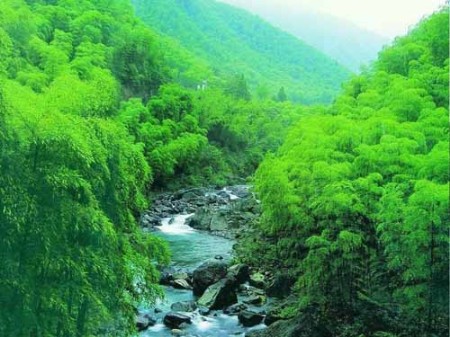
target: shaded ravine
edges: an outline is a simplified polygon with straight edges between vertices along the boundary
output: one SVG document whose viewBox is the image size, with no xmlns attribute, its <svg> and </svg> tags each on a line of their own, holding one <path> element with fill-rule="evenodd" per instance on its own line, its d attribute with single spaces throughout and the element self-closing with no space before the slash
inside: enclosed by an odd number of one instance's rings
<svg viewBox="0 0 450 337">
<path fill-rule="evenodd" d="M 161 225 L 154 228 L 153 234 L 167 241 L 172 253 L 171 266 L 174 270 L 191 272 L 206 261 L 216 258 L 226 262 L 231 262 L 234 240 L 212 235 L 208 232 L 194 229 L 186 224 L 187 220 L 194 214 L 175 214 L 161 220 Z M 224 314 L 222 310 L 212 311 L 206 315 L 201 315 L 198 309 L 190 313 L 182 312 L 191 318 L 192 324 L 184 325 L 182 329 L 175 332 L 178 336 L 201 337 L 213 337 L 245 336 L 245 333 L 252 330 L 264 328 L 266 325 L 260 324 L 250 328 L 243 327 L 238 321 L 238 317 Z M 140 337 L 155 336 L 174 336 L 174 331 L 164 325 L 163 320 L 164 315 L 171 311 L 171 305 L 177 302 L 198 300 L 193 294 L 192 290 L 176 289 L 170 286 L 163 286 L 165 294 L 165 299 L 160 301 L 153 307 L 142 307 L 138 309 L 142 313 L 154 317 L 157 321 L 155 325 L 140 333 Z M 256 306 L 248 305 L 249 309 L 261 312 L 265 310 L 265 306 Z M 239 198 L 230 193 L 229 200 L 235 200 Z M 240 303 L 244 298 L 238 295 Z"/>
</svg>

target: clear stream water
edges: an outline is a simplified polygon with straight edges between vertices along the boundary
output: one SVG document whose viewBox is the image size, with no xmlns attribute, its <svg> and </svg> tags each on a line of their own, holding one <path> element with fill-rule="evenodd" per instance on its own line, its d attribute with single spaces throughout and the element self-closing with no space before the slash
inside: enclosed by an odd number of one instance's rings
<svg viewBox="0 0 450 337">
<path fill-rule="evenodd" d="M 164 219 L 162 224 L 154 234 L 165 239 L 169 243 L 172 253 L 172 266 L 178 269 L 182 269 L 193 270 L 208 259 L 211 259 L 218 255 L 222 256 L 225 260 L 231 260 L 233 241 L 195 230 L 185 224 L 186 219 L 192 215 L 178 215 L 171 219 Z M 230 316 L 226 315 L 221 311 L 212 312 L 207 316 L 201 316 L 197 311 L 192 313 L 184 313 L 192 318 L 193 323 L 184 329 L 185 336 L 206 337 L 217 337 L 244 336 L 246 331 L 251 330 L 240 326 L 237 316 Z M 171 304 L 181 301 L 195 300 L 192 291 L 175 289 L 171 287 L 164 287 L 166 296 L 164 300 L 157 303 L 155 307 L 160 309 L 165 313 L 169 312 Z M 162 322 L 162 316 L 160 316 L 156 325 L 141 333 L 139 337 L 162 336 L 160 337 L 173 336 L 170 329 L 166 328 Z M 154 308 L 140 308 L 144 312 L 154 313 Z M 250 329 L 259 329 L 265 326 L 263 324 Z"/>
</svg>

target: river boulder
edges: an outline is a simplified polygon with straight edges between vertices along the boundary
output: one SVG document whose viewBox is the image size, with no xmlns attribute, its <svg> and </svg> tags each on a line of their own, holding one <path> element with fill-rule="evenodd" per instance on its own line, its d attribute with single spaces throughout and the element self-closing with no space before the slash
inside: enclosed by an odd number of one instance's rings
<svg viewBox="0 0 450 337">
<path fill-rule="evenodd" d="M 171 285 L 171 283 L 173 280 L 173 274 L 176 273 L 176 269 L 173 267 L 166 267 L 161 271 L 160 276 L 159 284 L 164 285 Z"/>
<path fill-rule="evenodd" d="M 155 215 L 147 214 L 143 214 L 140 219 L 140 225 L 144 228 L 152 229 L 156 226 L 160 225 L 161 223 L 161 218 Z"/>
<path fill-rule="evenodd" d="M 265 316 L 260 313 L 254 312 L 254 311 L 247 310 L 240 312 L 238 315 L 239 322 L 245 327 L 251 327 L 259 324 L 263 321 L 264 317 Z M 285 337 L 282 335 L 275 335 L 277 336 L 281 336 Z"/>
<path fill-rule="evenodd" d="M 173 281 L 172 280 L 171 285 L 175 288 L 180 289 L 184 289 L 188 290 L 192 289 L 192 287 L 186 280 L 182 279 L 178 279 Z"/>
<path fill-rule="evenodd" d="M 156 319 L 150 315 L 141 313 L 141 314 L 138 315 L 135 320 L 136 327 L 138 331 L 143 331 L 156 324 Z"/>
<path fill-rule="evenodd" d="M 267 297 L 263 295 L 254 295 L 244 300 L 244 302 L 245 304 L 261 306 L 262 305 L 267 301 Z"/>
<path fill-rule="evenodd" d="M 218 282 L 208 287 L 202 296 L 198 301 L 198 305 L 204 307 L 214 310 L 223 309 L 237 302 L 237 295 L 233 284 L 226 279 L 223 279 Z"/>
<path fill-rule="evenodd" d="M 247 309 L 249 307 L 245 304 L 241 303 L 237 303 L 237 304 L 232 305 L 223 310 L 224 313 L 228 315 L 236 315 L 241 312 Z"/>
<path fill-rule="evenodd" d="M 209 286 L 217 282 L 221 279 L 225 277 L 227 273 L 227 264 L 220 260 L 208 260 L 196 269 L 194 270 L 193 275 L 193 291 L 195 296 L 201 296 Z"/>
<path fill-rule="evenodd" d="M 194 302 L 196 301 L 184 301 L 180 302 L 177 302 L 172 304 L 170 309 L 176 312 L 192 312 L 196 310 L 197 308 L 197 304 Z"/>
<path fill-rule="evenodd" d="M 195 215 L 188 219 L 188 225 L 193 228 L 201 230 L 218 231 L 226 231 L 228 228 L 228 224 L 226 216 L 228 214 L 229 210 L 228 206 L 224 206 L 216 207 L 207 207 L 199 208 Z"/>
<path fill-rule="evenodd" d="M 176 312 L 169 312 L 164 316 L 163 323 L 168 327 L 171 329 L 177 329 L 183 324 L 191 324 L 192 322 L 190 317 L 180 313 Z"/>
<path fill-rule="evenodd" d="M 227 276 L 228 279 L 233 280 L 236 286 L 240 285 L 249 280 L 249 266 L 244 264 L 237 264 L 232 266 L 228 269 Z"/>
</svg>

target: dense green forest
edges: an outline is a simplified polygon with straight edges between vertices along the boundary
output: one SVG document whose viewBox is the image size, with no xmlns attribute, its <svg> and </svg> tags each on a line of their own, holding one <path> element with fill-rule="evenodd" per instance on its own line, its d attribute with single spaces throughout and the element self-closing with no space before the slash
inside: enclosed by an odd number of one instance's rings
<svg viewBox="0 0 450 337">
<path fill-rule="evenodd" d="M 205 0 L 133 0 L 137 15 L 151 27 L 166 35 L 175 39 L 188 50 L 207 62 L 214 74 L 204 78 L 213 81 L 242 74 L 249 82 L 253 96 L 265 99 L 276 95 L 281 87 L 285 87 L 287 96 L 290 100 L 307 104 L 320 103 L 330 103 L 339 90 L 342 82 L 349 78 L 350 72 L 317 50 L 286 33 L 273 27 L 261 19 L 244 11 L 220 2 Z"/>
<path fill-rule="evenodd" d="M 296 304 L 285 309 L 284 317 L 299 316 L 313 306 L 319 312 L 314 323 L 328 330 L 324 336 L 368 337 L 445 336 L 448 328 L 448 8 L 425 20 L 410 33 L 382 52 L 373 67 L 346 83 L 336 99 L 340 84 L 350 73 L 322 54 L 252 16 L 215 2 L 181 1 L 186 7 L 174 7 L 174 1 L 153 1 L 152 10 L 162 15 L 162 7 L 173 8 L 172 16 L 149 20 L 151 11 L 137 11 L 147 22 L 139 21 L 130 0 L 4 0 L 0 2 L 0 290 L 0 336 L 37 337 L 134 336 L 136 307 L 141 303 L 153 303 L 164 294 L 158 285 L 161 267 L 169 264 L 170 253 L 166 242 L 142 231 L 137 223 L 153 192 L 190 186 L 218 186 L 244 182 L 256 172 L 254 183 L 263 208 L 263 216 L 239 247 L 241 258 L 250 264 L 278 271 L 295 281 Z M 207 33 L 212 27 L 224 33 L 222 45 Z M 301 106 L 288 100 L 310 104 L 334 100 L 331 106 Z M 193 26 L 186 13 L 206 26 Z M 174 29 L 173 35 L 164 29 L 164 23 Z M 138 8 L 145 2 L 133 1 Z"/>
<path fill-rule="evenodd" d="M 266 158 L 256 173 L 256 187 L 263 204 L 263 216 L 257 229 L 258 241 L 252 236 L 246 244 L 244 258 L 254 264 L 265 264 L 295 280 L 298 303 L 283 312 L 286 317 L 295 316 L 298 311 L 308 313 L 313 307 L 318 313 L 312 326 L 324 336 L 448 336 L 449 283 L 448 238 L 450 220 L 448 210 L 449 177 L 448 106 L 449 64 L 448 7 L 420 23 L 408 36 L 396 40 L 393 46 L 383 50 L 372 67 L 346 84 L 343 92 L 323 114 L 301 119 L 298 125 L 292 128 L 285 142 L 277 153 Z"/>
<path fill-rule="evenodd" d="M 98 336 L 101 329 L 115 328 L 133 332 L 134 318 L 133 305 L 138 298 L 152 300 L 161 292 L 154 285 L 158 279 L 154 262 L 167 263 L 166 245 L 155 238 L 142 235 L 134 219 L 146 203 L 143 193 L 152 173 L 139 143 L 135 144 L 124 126 L 113 117 L 117 115 L 121 89 L 135 94 L 157 89 L 165 78 L 158 52 L 140 47 L 151 41 L 152 35 L 133 18 L 130 6 L 120 1 L 61 1 L 61 6 L 53 1 L 35 1 L 7 0 L 0 3 L 0 218 L 0 301 L 2 308 L 0 315 L 0 336 Z M 128 49 L 132 51 L 125 65 L 123 55 Z M 141 59 L 148 63 L 137 72 L 134 68 L 142 65 Z M 137 278 L 144 286 L 134 287 Z"/>
<path fill-rule="evenodd" d="M 0 5 L 0 301 L 4 309 L 0 314 L 0 336 L 73 336 L 112 335 L 115 330 L 120 337 L 134 330 L 134 308 L 139 301 L 152 301 L 162 295 L 156 284 L 158 280 L 156 265 L 168 263 L 167 245 L 152 236 L 142 235 L 136 220 L 148 203 L 146 195 L 150 190 L 184 185 L 223 184 L 251 174 L 267 151 L 276 149 L 283 141 L 286 127 L 308 110 L 286 102 L 250 100 L 246 81 L 240 76 L 229 79 L 225 92 L 219 89 L 195 91 L 180 87 L 174 74 L 184 74 L 187 78 L 205 68 L 192 54 L 146 27 L 134 17 L 131 4 L 122 0 L 84 1 L 5 0 Z M 171 56 L 166 58 L 162 46 L 169 46 Z M 184 59 L 172 64 L 174 54 Z"/>
</svg>

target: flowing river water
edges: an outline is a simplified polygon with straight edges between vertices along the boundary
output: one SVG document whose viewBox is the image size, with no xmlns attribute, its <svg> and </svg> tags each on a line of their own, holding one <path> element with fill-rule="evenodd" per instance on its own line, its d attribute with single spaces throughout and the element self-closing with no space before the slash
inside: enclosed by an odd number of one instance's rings
<svg viewBox="0 0 450 337">
<path fill-rule="evenodd" d="M 234 241 L 220 237 L 211 235 L 206 232 L 198 231 L 185 224 L 186 219 L 191 215 L 176 215 L 176 217 L 164 219 L 158 229 L 154 234 L 166 240 L 169 244 L 172 254 L 172 266 L 177 269 L 189 270 L 193 270 L 207 260 L 219 255 L 226 261 L 232 259 L 232 248 Z M 197 309 L 193 313 L 184 313 L 192 318 L 192 323 L 184 328 L 181 336 L 198 337 L 214 337 L 245 336 L 245 332 L 255 329 L 260 329 L 266 326 L 262 324 L 251 328 L 245 328 L 239 324 L 237 316 L 232 316 L 226 315 L 221 311 L 214 311 L 206 316 L 201 316 Z M 160 301 L 153 308 L 140 308 L 141 312 L 155 315 L 155 307 L 162 311 L 157 318 L 157 324 L 140 334 L 140 337 L 161 336 L 173 336 L 173 332 L 162 323 L 162 318 L 164 314 L 171 311 L 170 307 L 173 303 L 181 301 L 190 301 L 196 299 L 191 290 L 185 290 L 177 289 L 167 286 L 163 286 L 165 291 L 165 299 Z M 260 306 L 259 310 L 263 310 Z"/>
</svg>

